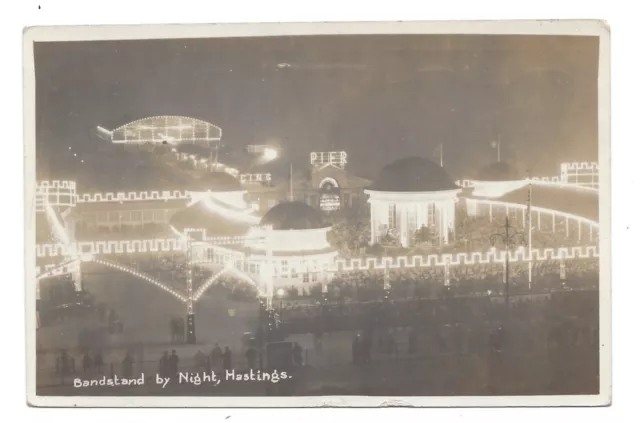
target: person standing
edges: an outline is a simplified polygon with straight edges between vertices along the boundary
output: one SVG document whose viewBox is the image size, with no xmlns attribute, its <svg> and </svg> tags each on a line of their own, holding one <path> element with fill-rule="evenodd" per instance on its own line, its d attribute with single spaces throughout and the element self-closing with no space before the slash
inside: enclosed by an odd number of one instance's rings
<svg viewBox="0 0 640 423">
<path fill-rule="evenodd" d="M 94 367 L 98 372 L 102 373 L 103 369 L 104 362 L 103 361 L 102 355 L 100 351 L 98 351 L 95 356 L 93 361 L 94 365 Z"/>
<path fill-rule="evenodd" d="M 170 359 L 168 351 L 164 351 L 163 355 L 160 360 L 159 363 L 159 371 L 160 376 L 164 378 L 168 376 L 169 374 L 169 361 Z"/>
<path fill-rule="evenodd" d="M 231 360 L 232 362 L 231 352 L 228 346 L 226 346 L 224 351 L 223 358 L 223 365 L 225 370 L 230 370 L 231 368 Z"/>
<path fill-rule="evenodd" d="M 215 346 L 212 351 L 211 356 L 211 362 L 213 369 L 217 369 L 221 362 L 223 354 L 221 349 L 217 342 Z"/>
<path fill-rule="evenodd" d="M 92 362 L 92 361 L 89 355 L 88 351 L 85 351 L 83 358 L 83 372 L 86 373 L 90 371 L 91 370 Z"/>
<path fill-rule="evenodd" d="M 176 355 L 176 350 L 172 350 L 172 353 L 169 359 L 169 373 L 170 371 L 169 377 L 173 377 L 177 376 L 178 370 L 179 358 L 177 354 Z"/>
</svg>

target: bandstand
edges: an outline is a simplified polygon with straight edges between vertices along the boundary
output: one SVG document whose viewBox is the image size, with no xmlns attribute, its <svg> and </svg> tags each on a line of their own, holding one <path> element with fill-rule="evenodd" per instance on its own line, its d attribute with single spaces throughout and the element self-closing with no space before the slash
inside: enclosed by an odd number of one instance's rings
<svg viewBox="0 0 640 423">
<path fill-rule="evenodd" d="M 248 241 L 245 243 L 249 274 L 255 275 L 260 281 L 272 281 L 275 288 L 296 288 L 299 294 L 309 293 L 309 287 L 320 282 L 326 282 L 329 276 L 328 269 L 333 267 L 338 253 L 327 241 L 327 234 L 331 227 L 325 221 L 321 212 L 302 202 L 284 202 L 270 209 L 260 222 L 260 226 L 272 228 L 268 236 L 260 237 L 255 233 L 262 229 L 252 229 L 247 236 Z"/>
<path fill-rule="evenodd" d="M 415 242 L 415 233 L 423 227 L 432 230 L 438 244 L 447 244 L 453 239 L 455 224 L 455 207 L 461 190 L 450 178 L 442 167 L 426 159 L 411 157 L 396 161 L 385 167 L 369 189 L 364 192 L 369 195 L 369 202 L 371 210 L 371 245 L 379 243 L 387 236 L 394 238 L 401 247 L 411 247 Z"/>
</svg>

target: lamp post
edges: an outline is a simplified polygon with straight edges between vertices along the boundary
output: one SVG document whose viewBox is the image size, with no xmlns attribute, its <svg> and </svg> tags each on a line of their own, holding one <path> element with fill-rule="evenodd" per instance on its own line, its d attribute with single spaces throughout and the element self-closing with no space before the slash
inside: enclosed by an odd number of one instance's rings
<svg viewBox="0 0 640 423">
<path fill-rule="evenodd" d="M 281 318 L 282 318 L 283 302 L 284 292 L 285 294 L 284 289 L 280 288 L 277 291 L 277 295 L 279 299 L 279 310 Z"/>
<path fill-rule="evenodd" d="M 494 149 L 495 147 L 497 151 L 497 162 L 501 162 L 501 135 L 499 134 L 497 140 L 492 142 L 491 145 Z"/>
<path fill-rule="evenodd" d="M 196 344 L 195 321 L 195 317 L 193 303 L 194 305 L 193 294 L 193 269 L 192 250 L 191 237 L 188 232 L 185 232 L 186 238 L 185 242 L 186 246 L 187 270 L 187 322 L 187 331 L 186 342 L 189 344 Z"/>
<path fill-rule="evenodd" d="M 512 248 L 517 244 L 526 245 L 527 241 L 526 235 L 521 232 L 510 231 L 511 227 L 509 221 L 508 215 L 505 219 L 505 233 L 494 233 L 490 238 L 492 246 L 499 240 L 504 244 L 506 252 L 505 261 L 505 301 L 506 311 L 508 312 L 510 305 L 509 295 L 510 273 L 509 275 L 510 267 L 510 263 L 509 254 Z"/>
</svg>

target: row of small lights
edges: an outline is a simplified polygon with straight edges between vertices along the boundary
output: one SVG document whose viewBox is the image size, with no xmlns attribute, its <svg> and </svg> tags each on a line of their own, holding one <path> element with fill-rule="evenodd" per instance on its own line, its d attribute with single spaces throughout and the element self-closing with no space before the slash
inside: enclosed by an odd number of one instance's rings
<svg viewBox="0 0 640 423">
<path fill-rule="evenodd" d="M 194 301 L 198 301 L 199 299 L 213 283 L 227 271 L 226 267 L 215 275 L 213 275 L 199 287 L 195 294 L 193 298 Z"/>
<path fill-rule="evenodd" d="M 136 271 L 130 268 L 113 263 L 101 260 L 95 259 L 94 261 L 97 263 L 116 268 L 117 269 L 129 273 L 155 285 L 160 288 L 173 295 L 177 298 L 183 302 L 187 302 L 186 298 L 174 290 L 142 273 Z"/>
<path fill-rule="evenodd" d="M 496 252 L 496 248 L 492 248 L 488 253 L 479 253 L 489 257 L 484 261 L 480 257 L 480 261 L 476 262 L 476 257 L 478 253 L 466 253 L 420 256 L 422 255 L 395 257 L 396 262 L 404 261 L 413 263 L 416 259 L 420 259 L 420 267 L 427 267 L 432 264 L 423 265 L 424 261 L 423 258 L 427 257 L 427 263 L 434 262 L 435 266 L 442 266 L 441 260 L 455 260 L 452 264 L 456 264 L 462 262 L 466 264 L 480 264 L 491 262 L 493 258 L 502 258 L 506 255 L 504 251 Z M 546 248 L 541 250 L 537 248 L 531 250 L 531 256 L 540 258 L 540 251 L 543 251 L 542 257 L 546 259 L 559 260 L 566 258 L 586 258 L 599 257 L 597 246 L 578 246 L 569 248 L 563 247 L 554 249 Z M 335 263 L 339 267 L 341 263 L 344 267 L 349 267 L 368 268 L 371 263 L 383 263 L 394 263 L 394 258 L 387 258 L 383 257 L 376 260 L 374 259 L 354 259 L 346 260 L 338 259 Z M 522 255 L 522 251 L 525 247 L 519 247 L 518 251 L 509 253 L 511 257 L 517 258 Z M 47 253 L 46 256 L 51 257 L 59 256 L 50 248 L 46 248 Z M 132 244 L 128 244 L 127 252 L 140 253 L 150 252 L 148 251 L 136 251 L 131 248 Z M 74 255 L 75 250 L 71 249 L 72 252 L 66 251 L 65 256 Z M 163 250 L 164 252 L 175 251 L 182 251 L 182 248 L 176 248 L 172 250 Z M 49 246 L 55 246 L 65 249 L 64 246 L 54 244 Z M 209 260 L 203 260 L 200 262 L 209 262 Z M 144 241 L 138 241 L 143 245 Z"/>
</svg>

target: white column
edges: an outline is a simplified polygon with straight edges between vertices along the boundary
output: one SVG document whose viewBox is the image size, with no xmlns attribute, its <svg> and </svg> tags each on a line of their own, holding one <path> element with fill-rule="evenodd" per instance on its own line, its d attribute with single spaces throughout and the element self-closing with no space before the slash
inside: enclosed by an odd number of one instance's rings
<svg viewBox="0 0 640 423">
<path fill-rule="evenodd" d="M 375 243 L 376 238 L 376 234 L 375 232 L 377 227 L 376 220 L 376 212 L 377 204 L 372 201 L 370 201 L 370 245 L 376 244 Z"/>
<path fill-rule="evenodd" d="M 77 260 L 77 262 L 71 264 L 76 267 L 75 268 L 72 275 L 73 280 L 76 292 L 77 291 L 78 292 L 82 290 L 82 277 L 81 260 Z"/>
<path fill-rule="evenodd" d="M 581 241 L 582 232 L 581 227 L 582 226 L 580 221 L 578 221 L 578 240 Z"/>
<path fill-rule="evenodd" d="M 408 235 L 408 224 L 407 207 L 404 205 L 400 205 L 396 204 L 396 210 L 400 217 L 400 229 L 399 227 L 400 242 L 403 247 L 409 247 L 410 243 Z"/>
<path fill-rule="evenodd" d="M 489 211 L 490 223 L 492 223 L 492 217 L 493 219 L 492 212 L 492 205 L 493 204 L 489 203 Z"/>
<path fill-rule="evenodd" d="M 440 207 L 441 221 L 441 236 L 444 242 L 444 244 L 448 244 L 449 240 L 448 224 L 449 216 L 448 206 L 441 204 L 440 203 L 439 209 Z"/>
</svg>

